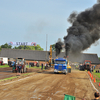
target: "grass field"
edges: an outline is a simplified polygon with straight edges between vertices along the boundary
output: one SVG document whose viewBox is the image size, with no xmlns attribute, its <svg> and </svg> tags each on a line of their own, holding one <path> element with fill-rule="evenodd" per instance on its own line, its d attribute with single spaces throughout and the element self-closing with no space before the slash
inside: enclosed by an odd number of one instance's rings
<svg viewBox="0 0 100 100">
<path fill-rule="evenodd" d="M 0 65 L 0 68 L 10 67 L 8 66 L 10 65 L 5 64 L 7 65 Z"/>
<path fill-rule="evenodd" d="M 37 67 L 38 66 L 30 67 L 28 66 L 30 65 L 25 66 L 28 68 L 31 68 L 41 69 L 41 66 Z M 45 66 L 43 66 L 43 69 L 45 69 Z"/>
<path fill-rule="evenodd" d="M 100 73 L 96 73 L 95 71 L 96 71 L 95 69 L 92 73 L 95 78 L 96 78 L 96 82 L 100 82 Z"/>
</svg>

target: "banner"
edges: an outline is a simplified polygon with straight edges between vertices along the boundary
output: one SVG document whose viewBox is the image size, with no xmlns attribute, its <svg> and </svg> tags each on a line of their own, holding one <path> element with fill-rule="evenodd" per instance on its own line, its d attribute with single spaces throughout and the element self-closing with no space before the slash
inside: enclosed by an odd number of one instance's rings
<svg viewBox="0 0 100 100">
<path fill-rule="evenodd" d="M 36 43 L 34 42 L 9 42 L 8 45 L 12 45 L 19 46 L 21 45 L 26 46 L 36 46 Z"/>
</svg>

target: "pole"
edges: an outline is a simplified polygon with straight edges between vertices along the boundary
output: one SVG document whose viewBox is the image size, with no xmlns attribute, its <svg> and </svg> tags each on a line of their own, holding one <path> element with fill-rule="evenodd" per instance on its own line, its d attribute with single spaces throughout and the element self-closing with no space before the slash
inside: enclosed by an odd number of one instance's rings
<svg viewBox="0 0 100 100">
<path fill-rule="evenodd" d="M 45 63 L 47 60 L 47 33 L 46 36 L 46 58 Z"/>
</svg>

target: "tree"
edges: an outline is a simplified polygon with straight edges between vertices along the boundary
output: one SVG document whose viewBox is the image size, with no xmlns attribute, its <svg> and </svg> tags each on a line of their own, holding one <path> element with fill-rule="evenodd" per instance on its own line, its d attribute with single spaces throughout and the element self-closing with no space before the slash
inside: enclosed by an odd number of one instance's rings
<svg viewBox="0 0 100 100">
<path fill-rule="evenodd" d="M 52 51 L 56 51 L 55 44 L 53 44 L 52 47 Z"/>
<path fill-rule="evenodd" d="M 43 48 L 39 47 L 41 46 L 37 44 L 36 46 L 21 46 L 23 45 L 16 47 L 12 48 L 15 49 L 19 49 L 32 50 L 39 50 L 43 51 Z"/>
<path fill-rule="evenodd" d="M 41 45 L 36 44 L 38 45 L 34 46 L 36 51 L 37 50 L 43 51 L 44 49 L 39 46 Z"/>
<path fill-rule="evenodd" d="M 19 49 L 32 50 L 39 50 L 43 51 L 44 49 L 40 47 L 41 46 L 37 44 L 36 46 L 25 46 L 21 45 L 17 47 L 16 46 L 12 49 Z M 0 52 L 2 48 L 10 48 L 11 50 L 12 46 L 7 44 L 6 42 L 5 44 L 0 46 Z"/>
<path fill-rule="evenodd" d="M 6 42 L 4 45 L 1 45 L 1 48 L 10 48 L 11 50 L 12 46 L 7 44 Z"/>
<path fill-rule="evenodd" d="M 1 50 L 1 45 L 0 47 L 0 52 Z"/>
</svg>

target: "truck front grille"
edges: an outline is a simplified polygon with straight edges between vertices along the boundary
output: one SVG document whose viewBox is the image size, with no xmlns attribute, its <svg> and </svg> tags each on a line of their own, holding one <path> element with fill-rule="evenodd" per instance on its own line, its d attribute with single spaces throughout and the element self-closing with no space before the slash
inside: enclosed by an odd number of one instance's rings
<svg viewBox="0 0 100 100">
<path fill-rule="evenodd" d="M 59 66 L 59 71 L 61 71 L 62 70 L 62 66 Z"/>
</svg>

